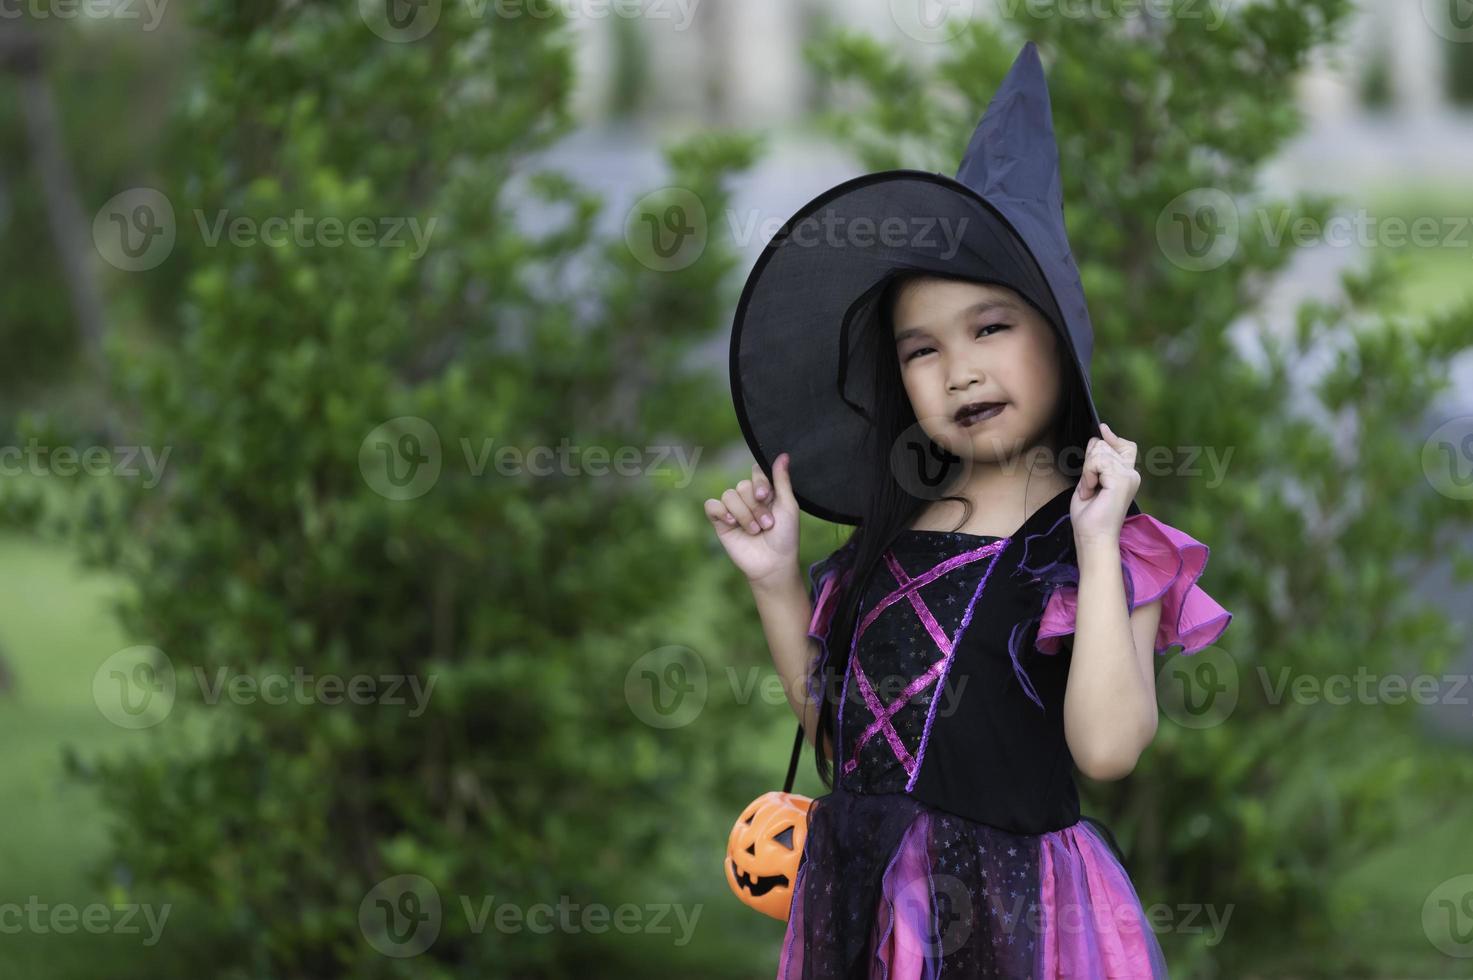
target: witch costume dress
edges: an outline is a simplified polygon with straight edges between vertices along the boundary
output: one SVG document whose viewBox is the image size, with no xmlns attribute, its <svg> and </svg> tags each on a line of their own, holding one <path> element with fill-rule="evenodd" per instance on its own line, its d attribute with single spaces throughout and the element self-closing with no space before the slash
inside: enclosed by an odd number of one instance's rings
<svg viewBox="0 0 1473 980">
<path fill-rule="evenodd" d="M 853 583 L 854 538 L 807 569 L 814 609 L 808 635 L 819 641 L 809 691 L 828 665 L 843 682 L 836 719 L 834 787 L 811 806 L 780 959 L 779 980 L 962 980 L 966 978 L 1158 978 L 1167 976 L 1163 955 L 1108 828 L 1082 813 L 1062 721 L 1079 579 L 1069 508 L 1072 486 L 1040 505 L 1007 537 L 910 528 L 897 532 L 866 582 Z M 930 459 L 934 448 L 892 456 L 891 474 L 876 475 L 859 449 L 872 440 L 917 441 L 916 431 L 878 433 L 877 358 L 896 358 L 892 339 L 872 330 L 885 284 L 902 271 L 954 276 L 1010 287 L 1049 321 L 1069 353 L 1068 403 L 1100 434 L 1089 374 L 1094 333 L 1064 224 L 1060 173 L 1047 87 L 1036 46 L 1030 40 L 1019 53 L 980 121 L 955 178 L 925 170 L 893 170 L 857 177 L 818 196 L 789 220 L 760 254 L 738 303 L 731 344 L 731 385 L 738 420 L 752 454 L 770 478 L 774 456 L 790 452 L 790 483 L 801 509 L 829 521 L 860 526 L 879 479 L 891 478 L 922 498 L 933 483 L 930 472 L 908 473 L 894 461 Z M 1127 606 L 1163 603 L 1154 651 L 1194 654 L 1219 639 L 1232 616 L 1198 585 L 1210 551 L 1192 536 L 1145 513 L 1132 501 L 1119 537 Z M 854 628 L 841 649 L 828 647 L 835 607 L 847 588 L 860 596 Z"/>
<path fill-rule="evenodd" d="M 1166 978 L 1164 958 L 1108 828 L 1081 812 L 1062 718 L 1078 584 L 1069 515 L 1070 487 L 1042 506 L 1010 537 L 912 529 L 900 532 L 866 591 L 847 660 L 838 720 L 834 790 L 813 802 L 780 959 L 780 980 L 856 978 Z M 1154 646 L 1157 653 L 1195 653 L 1221 636 L 1231 616 L 1197 585 L 1209 550 L 1190 536 L 1136 509 L 1121 529 L 1122 567 L 1130 609 L 1160 599 L 1163 611 Z M 808 569 L 815 610 L 808 630 L 827 659 L 829 627 L 851 549 L 847 545 Z"/>
</svg>

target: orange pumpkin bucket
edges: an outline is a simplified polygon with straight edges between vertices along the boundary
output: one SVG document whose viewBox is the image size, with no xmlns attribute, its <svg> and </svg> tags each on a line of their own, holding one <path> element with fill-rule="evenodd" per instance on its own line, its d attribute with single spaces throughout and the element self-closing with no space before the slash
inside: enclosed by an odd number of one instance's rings
<svg viewBox="0 0 1473 980">
<path fill-rule="evenodd" d="M 729 836 L 725 864 L 726 879 L 736 896 L 746 904 L 771 917 L 786 921 L 790 911 L 797 871 L 806 837 L 808 812 L 814 801 L 808 797 L 783 791 L 770 791 L 755 799 L 737 820 Z"/>
<path fill-rule="evenodd" d="M 791 792 L 803 743 L 803 727 L 799 724 L 783 789 L 764 793 L 745 808 L 730 832 L 723 861 L 726 879 L 734 894 L 745 904 L 775 919 L 786 921 L 790 913 L 798 869 L 806 839 L 809 812 L 814 802 L 812 798 Z"/>
</svg>

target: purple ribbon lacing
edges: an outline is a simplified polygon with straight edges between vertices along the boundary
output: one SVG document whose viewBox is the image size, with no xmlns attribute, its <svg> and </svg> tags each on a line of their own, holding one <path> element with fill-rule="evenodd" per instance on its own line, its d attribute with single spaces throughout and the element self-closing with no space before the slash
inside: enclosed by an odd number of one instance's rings
<svg viewBox="0 0 1473 980">
<path fill-rule="evenodd" d="M 1024 542 L 1024 553 L 1014 574 L 1029 574 L 1033 582 L 1041 583 L 1045 591 L 1044 600 L 1037 615 L 1014 626 L 1009 638 L 1008 649 L 1014 672 L 1028 697 L 1042 709 L 1044 705 L 1021 663 L 1021 654 L 1024 638 L 1035 634 L 1049 600 L 1055 590 L 1066 585 L 1079 585 L 1079 570 L 1077 565 L 1064 559 L 1058 559 L 1039 565 L 1029 565 L 1029 553 L 1036 541 L 1052 536 L 1062 524 L 1070 519 L 1070 515 L 1064 514 L 1047 530 L 1028 536 Z"/>
</svg>

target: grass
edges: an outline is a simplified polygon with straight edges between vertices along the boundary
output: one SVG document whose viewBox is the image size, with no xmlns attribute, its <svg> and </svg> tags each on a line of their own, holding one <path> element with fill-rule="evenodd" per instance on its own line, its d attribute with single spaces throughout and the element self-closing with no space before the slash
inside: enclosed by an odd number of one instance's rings
<svg viewBox="0 0 1473 980">
<path fill-rule="evenodd" d="M 105 818 L 91 790 L 66 778 L 62 761 L 65 746 L 86 754 L 124 744 L 131 733 L 109 724 L 92 702 L 92 677 L 98 663 L 126 644 L 106 608 L 117 587 L 102 576 L 88 575 L 58 548 L 21 536 L 0 535 L 0 568 L 4 568 L 0 599 L 0 644 L 16 677 L 15 690 L 0 696 L 0 744 L 6 747 L 6 764 L 0 768 L 0 798 L 6 801 L 5 833 L 0 836 L 0 978 L 119 978 L 135 975 L 119 971 L 122 964 L 146 960 L 146 925 L 136 936 L 122 933 L 124 914 L 111 906 L 127 901 L 89 880 L 89 872 L 105 858 L 107 839 Z M 106 924 L 91 920 L 94 931 L 67 922 L 51 915 L 79 914 L 95 902 L 110 907 Z M 29 907 L 44 910 L 33 917 Z"/>
<path fill-rule="evenodd" d="M 1424 315 L 1437 313 L 1473 300 L 1473 200 L 1466 187 L 1446 187 L 1428 186 L 1411 189 L 1399 185 L 1372 190 L 1366 197 L 1367 213 L 1376 219 L 1375 228 L 1386 234 L 1392 233 L 1386 222 L 1390 219 L 1400 219 L 1407 230 L 1400 233 L 1405 244 L 1381 246 L 1390 249 L 1404 262 L 1401 287 L 1393 300 L 1397 309 L 1409 315 Z M 1436 231 L 1416 231 L 1422 245 L 1411 244 L 1412 232 L 1421 218 L 1424 227 Z"/>
<path fill-rule="evenodd" d="M 1460 800 L 1434 825 L 1408 839 L 1392 843 L 1368 855 L 1339 881 L 1339 889 L 1376 897 L 1373 905 L 1346 930 L 1357 938 L 1356 946 L 1369 951 L 1369 960 L 1379 977 L 1438 978 L 1473 975 L 1466 960 L 1459 962 L 1440 953 L 1423 930 L 1423 908 L 1429 894 L 1447 879 L 1473 873 L 1473 844 L 1465 830 L 1473 824 L 1473 805 Z"/>
</svg>

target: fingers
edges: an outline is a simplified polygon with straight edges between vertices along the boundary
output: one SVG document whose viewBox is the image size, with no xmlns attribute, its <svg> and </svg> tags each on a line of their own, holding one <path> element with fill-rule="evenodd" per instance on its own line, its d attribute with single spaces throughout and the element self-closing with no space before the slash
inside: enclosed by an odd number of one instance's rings
<svg viewBox="0 0 1473 980">
<path fill-rule="evenodd" d="M 752 467 L 752 484 L 754 488 L 754 496 L 757 502 L 771 506 L 773 491 L 771 483 L 759 465 L 754 463 Z"/>
<path fill-rule="evenodd" d="M 704 503 L 704 509 L 707 517 L 716 525 L 730 527 L 735 526 L 736 520 L 728 511 L 725 505 L 720 501 L 709 497 Z"/>
<path fill-rule="evenodd" d="M 724 518 L 729 525 L 752 531 L 755 523 L 751 510 L 743 500 L 736 489 L 727 489 L 720 499 L 726 513 Z"/>
<path fill-rule="evenodd" d="M 731 519 L 726 522 L 733 526 L 738 526 L 754 534 L 760 533 L 764 527 L 771 527 L 774 522 L 769 510 L 764 504 L 757 502 L 754 484 L 749 480 L 743 480 L 734 487 L 724 492 L 720 500 Z"/>
<path fill-rule="evenodd" d="M 780 500 L 785 501 L 791 497 L 791 486 L 788 475 L 788 454 L 783 453 L 774 461 L 774 477 L 770 480 L 758 464 L 753 464 L 752 479 L 740 481 L 736 486 L 724 492 L 719 500 L 709 498 L 705 502 L 705 513 L 713 522 L 732 528 L 738 527 L 755 535 L 776 524 L 771 510 Z"/>
<path fill-rule="evenodd" d="M 1132 482 L 1138 487 L 1141 475 L 1135 468 L 1136 445 L 1109 432 L 1109 438 L 1115 441 L 1113 445 L 1100 438 L 1090 438 L 1085 449 L 1085 457 L 1080 480 L 1080 498 L 1086 500 L 1091 499 L 1099 489 L 1107 484 L 1111 487 L 1124 486 Z"/>
<path fill-rule="evenodd" d="M 713 522 L 731 528 L 742 528 L 750 531 L 751 516 L 733 490 L 727 490 L 719 500 L 709 498 L 705 503 L 706 512 Z"/>
<path fill-rule="evenodd" d="M 774 462 L 773 469 L 774 488 L 776 495 L 775 503 L 780 500 L 785 503 L 793 499 L 789 468 L 791 463 L 790 454 L 786 453 L 779 454 Z"/>
<path fill-rule="evenodd" d="M 1096 439 L 1091 439 L 1086 448 L 1085 458 L 1078 486 L 1080 499 L 1087 500 L 1092 498 L 1100 482 L 1099 476 L 1100 464 L 1098 455 L 1094 450 Z"/>
<path fill-rule="evenodd" d="M 1105 444 L 1120 455 L 1128 464 L 1134 467 L 1137 451 L 1136 443 L 1118 436 L 1106 423 L 1101 421 L 1100 425 Z M 1091 444 L 1097 440 L 1091 439 Z"/>
</svg>

